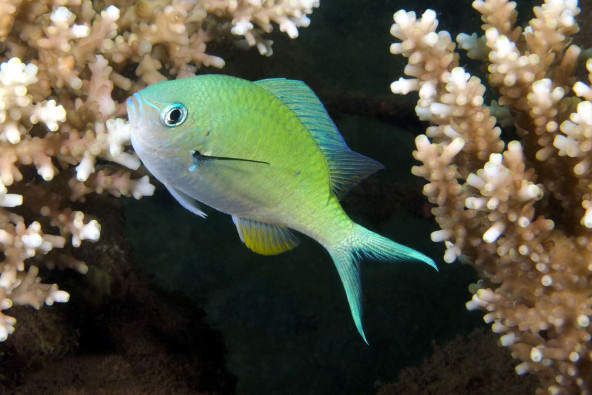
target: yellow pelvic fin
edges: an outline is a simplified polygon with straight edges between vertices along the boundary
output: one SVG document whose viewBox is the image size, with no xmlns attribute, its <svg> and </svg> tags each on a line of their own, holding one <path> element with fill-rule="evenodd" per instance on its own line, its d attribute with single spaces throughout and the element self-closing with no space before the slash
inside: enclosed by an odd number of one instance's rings
<svg viewBox="0 0 592 395">
<path fill-rule="evenodd" d="M 289 228 L 248 219 L 231 216 L 234 222 L 242 242 L 250 249 L 254 252 L 263 255 L 275 255 L 292 249 L 298 246 L 300 242 L 294 234 Z"/>
</svg>

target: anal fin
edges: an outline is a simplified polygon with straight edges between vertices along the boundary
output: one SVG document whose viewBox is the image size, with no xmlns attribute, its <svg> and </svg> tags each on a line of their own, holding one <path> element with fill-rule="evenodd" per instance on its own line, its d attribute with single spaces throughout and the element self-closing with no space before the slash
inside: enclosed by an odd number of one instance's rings
<svg viewBox="0 0 592 395">
<path fill-rule="evenodd" d="M 254 252 L 263 255 L 276 255 L 294 248 L 300 244 L 299 240 L 289 228 L 257 221 L 249 219 L 232 216 L 234 222 L 242 242 L 250 249 Z"/>
</svg>

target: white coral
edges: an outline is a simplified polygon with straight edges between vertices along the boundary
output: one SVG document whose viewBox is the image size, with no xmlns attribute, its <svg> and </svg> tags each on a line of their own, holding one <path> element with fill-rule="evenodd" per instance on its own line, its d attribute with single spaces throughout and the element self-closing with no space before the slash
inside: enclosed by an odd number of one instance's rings
<svg viewBox="0 0 592 395">
<path fill-rule="evenodd" d="M 0 65 L 0 125 L 3 129 L 0 133 L 0 139 L 15 144 L 20 142 L 21 138 L 27 131 L 27 122 L 31 124 L 42 123 L 51 131 L 57 131 L 59 123 L 66 121 L 66 112 L 64 108 L 53 100 L 44 100 L 37 103 L 33 103 L 33 98 L 28 92 L 28 87 L 37 83 L 37 75 L 38 68 L 33 64 L 23 64 L 19 58 L 14 57 Z"/>
</svg>

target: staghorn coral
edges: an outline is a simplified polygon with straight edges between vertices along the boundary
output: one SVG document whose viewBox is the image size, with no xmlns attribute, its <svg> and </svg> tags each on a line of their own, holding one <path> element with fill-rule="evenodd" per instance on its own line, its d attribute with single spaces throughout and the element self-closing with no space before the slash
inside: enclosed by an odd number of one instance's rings
<svg viewBox="0 0 592 395">
<path fill-rule="evenodd" d="M 82 212 L 70 209 L 72 202 L 84 201 L 86 194 L 93 193 L 140 197 L 153 194 L 154 188 L 146 176 L 137 171 L 141 163 L 129 147 L 129 125 L 125 119 L 124 101 L 130 93 L 154 82 L 174 76 L 178 78 L 194 75 L 200 66 L 224 67 L 224 59 L 206 53 L 208 42 L 243 37 L 249 46 L 256 46 L 262 54 L 271 55 L 271 42 L 263 37 L 275 23 L 292 38 L 298 35 L 297 28 L 309 25 L 308 16 L 319 0 L 279 0 L 275 1 L 233 0 L 120 0 L 112 2 L 83 0 L 0 0 L 0 242 L 3 259 L 0 263 L 0 342 L 14 331 L 15 319 L 2 313 L 14 304 L 25 304 L 38 308 L 44 304 L 67 301 L 70 296 L 55 285 L 43 284 L 39 276 L 39 267 L 71 268 L 84 273 L 87 265 L 73 257 L 72 252 L 84 240 L 97 241 L 100 234 L 100 225 Z"/>
<path fill-rule="evenodd" d="M 441 229 L 432 234 L 432 240 L 446 243 L 445 261 L 452 262 L 460 258 L 471 263 L 484 279 L 472 288 L 474 295 L 466 308 L 486 310 L 484 319 L 500 337 L 501 344 L 509 348 L 513 357 L 521 361 L 515 368 L 518 374 L 535 373 L 544 387 L 538 393 L 589 393 L 592 383 L 591 364 L 592 268 L 592 110 L 592 60 L 587 60 L 588 81 L 577 81 L 576 69 L 583 59 L 582 50 L 571 42 L 571 37 L 579 30 L 575 19 L 580 11 L 576 0 L 549 0 L 534 8 L 534 17 L 523 30 L 515 25 L 516 18 L 515 3 L 504 0 L 475 0 L 472 6 L 482 14 L 484 36 L 460 34 L 457 38 L 458 44 L 469 52 L 467 56 L 486 61 L 488 82 L 499 93 L 499 104 L 510 110 L 501 116 L 513 125 L 520 140 L 504 142 L 495 116 L 503 114 L 495 102 L 490 108 L 484 104 L 485 85 L 460 67 L 455 45 L 447 31 L 436 32 L 438 22 L 434 11 L 428 10 L 418 20 L 413 12 L 397 11 L 390 33 L 400 41 L 391 45 L 391 52 L 409 58 L 405 73 L 414 78 L 398 80 L 391 85 L 393 93 L 419 92 L 416 115 L 432 124 L 416 141 L 414 157 L 422 163 L 412 169 L 413 174 L 429 180 L 422 191 L 435 206 L 432 211 Z"/>
</svg>

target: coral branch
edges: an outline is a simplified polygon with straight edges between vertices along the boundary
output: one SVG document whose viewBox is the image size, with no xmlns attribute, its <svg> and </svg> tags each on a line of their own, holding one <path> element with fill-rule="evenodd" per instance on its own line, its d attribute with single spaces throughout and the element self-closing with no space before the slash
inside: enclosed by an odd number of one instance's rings
<svg viewBox="0 0 592 395">
<path fill-rule="evenodd" d="M 473 299 L 467 303 L 467 308 L 485 310 L 484 319 L 500 337 L 502 345 L 510 348 L 514 357 L 522 362 L 516 366 L 516 373 L 536 373 L 549 393 L 585 393 L 592 378 L 588 367 L 592 359 L 590 318 L 592 314 L 592 175 L 589 171 L 592 147 L 592 107 L 590 89 L 592 82 L 592 61 L 588 61 L 589 81 L 577 81 L 574 72 L 581 49 L 571 43 L 571 36 L 579 31 L 575 18 L 580 11 L 576 1 L 548 0 L 534 10 L 535 17 L 524 31 L 514 25 L 516 20 L 515 3 L 504 0 L 475 0 L 472 6 L 482 14 L 484 36 L 460 34 L 457 40 L 470 56 L 487 62 L 488 82 L 499 94 L 499 103 L 509 109 L 520 141 L 503 142 L 491 108 L 484 105 L 485 85 L 458 65 L 458 56 L 447 32 L 436 32 L 437 22 L 434 11 L 427 10 L 419 20 L 413 12 L 397 11 L 391 33 L 402 42 L 393 44 L 390 51 L 410 59 L 404 72 L 415 79 L 395 82 L 392 86 L 393 93 L 418 92 L 417 116 L 433 124 L 416 141 L 414 156 L 421 164 L 412 169 L 412 173 L 428 180 L 423 192 L 435 206 L 432 211 L 441 229 L 432 234 L 432 240 L 446 243 L 445 261 L 452 262 L 461 256 L 478 270 L 484 279 L 472 287 Z"/>
<path fill-rule="evenodd" d="M 89 193 L 131 196 L 138 198 L 153 194 L 154 188 L 145 174 L 138 170 L 141 162 L 131 150 L 129 125 L 125 118 L 125 99 L 134 91 L 162 79 L 194 75 L 201 66 L 224 67 L 224 60 L 207 52 L 212 42 L 243 38 L 263 54 L 271 55 L 271 42 L 263 37 L 276 24 L 292 38 L 298 35 L 298 28 L 309 24 L 308 16 L 319 0 L 230 1 L 208 0 L 119 0 L 114 5 L 104 1 L 75 0 L 0 1 L 0 179 L 0 249 L 5 255 L 0 264 L 0 342 L 14 330 L 15 319 L 1 313 L 15 304 L 28 304 L 38 309 L 43 303 L 64 302 L 69 296 L 54 285 L 41 283 L 37 267 L 61 267 L 87 272 L 86 264 L 72 256 L 72 250 L 82 245 L 84 240 L 96 241 L 100 234 L 100 226 L 97 221 L 70 207 L 71 201 L 83 201 Z M 11 211 L 15 207 L 26 215 L 27 220 Z"/>
</svg>

